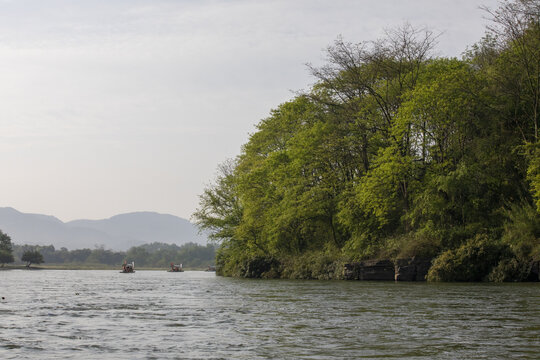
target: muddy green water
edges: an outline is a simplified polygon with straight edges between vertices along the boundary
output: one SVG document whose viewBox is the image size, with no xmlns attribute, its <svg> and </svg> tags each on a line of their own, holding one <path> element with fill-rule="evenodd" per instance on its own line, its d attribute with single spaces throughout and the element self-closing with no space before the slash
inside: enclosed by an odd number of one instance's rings
<svg viewBox="0 0 540 360">
<path fill-rule="evenodd" d="M 172 273 L 153 271 L 138 271 L 134 274 L 121 274 L 116 271 L 39 271 L 12 270 L 0 272 L 0 336 L 0 359 L 358 359 L 362 358 L 435 359 L 540 359 L 540 284 L 435 284 L 379 282 L 244 280 L 216 277 L 213 273 L 197 272 Z"/>
</svg>

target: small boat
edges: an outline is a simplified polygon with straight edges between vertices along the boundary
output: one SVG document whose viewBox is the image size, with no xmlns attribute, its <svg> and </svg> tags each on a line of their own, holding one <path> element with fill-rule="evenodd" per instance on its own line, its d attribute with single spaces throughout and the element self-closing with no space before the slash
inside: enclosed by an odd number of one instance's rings
<svg viewBox="0 0 540 360">
<path fill-rule="evenodd" d="M 215 266 L 208 266 L 206 270 L 204 271 L 209 272 L 215 272 L 216 270 Z"/>
<path fill-rule="evenodd" d="M 167 271 L 170 272 L 184 272 L 183 267 L 182 269 L 182 264 L 177 265 L 173 263 L 170 263 L 171 269 Z"/>
<path fill-rule="evenodd" d="M 135 272 L 134 267 L 134 261 L 128 264 L 125 260 L 123 264 L 123 270 L 119 272 L 122 273 L 133 273 Z"/>
</svg>

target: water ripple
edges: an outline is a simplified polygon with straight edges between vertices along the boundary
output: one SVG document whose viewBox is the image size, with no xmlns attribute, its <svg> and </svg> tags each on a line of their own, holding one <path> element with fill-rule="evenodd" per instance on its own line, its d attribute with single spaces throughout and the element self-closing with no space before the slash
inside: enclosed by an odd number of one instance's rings
<svg viewBox="0 0 540 360">
<path fill-rule="evenodd" d="M 17 359 L 99 358 L 104 359 L 340 359 L 349 358 L 452 359 L 505 359 L 509 358 L 536 359 L 540 351 L 540 284 L 416 284 L 360 282 L 296 281 L 258 281 L 221 278 L 205 272 L 187 272 L 179 274 L 145 271 L 126 276 L 115 271 L 1 271 L 0 276 L 0 291 L 6 299 L 0 302 L 0 359 Z"/>
</svg>

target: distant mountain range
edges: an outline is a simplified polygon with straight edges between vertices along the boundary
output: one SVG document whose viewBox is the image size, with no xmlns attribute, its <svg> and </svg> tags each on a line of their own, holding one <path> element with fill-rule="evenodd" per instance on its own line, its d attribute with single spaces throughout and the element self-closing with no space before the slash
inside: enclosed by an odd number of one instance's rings
<svg viewBox="0 0 540 360">
<path fill-rule="evenodd" d="M 118 250 L 126 250 L 131 247 L 154 242 L 173 243 L 179 245 L 189 242 L 205 245 L 207 241 L 206 236 L 199 234 L 196 226 L 187 220 L 171 215 L 152 212 L 139 212 L 117 215 L 108 219 L 98 220 L 76 220 L 65 223 L 53 216 L 23 213 L 9 207 L 0 208 L 0 230 L 9 235 L 15 244 L 54 245 L 57 249 L 64 247 L 70 250 L 84 248 L 93 248 L 97 246 L 103 246 L 107 249 Z"/>
</svg>

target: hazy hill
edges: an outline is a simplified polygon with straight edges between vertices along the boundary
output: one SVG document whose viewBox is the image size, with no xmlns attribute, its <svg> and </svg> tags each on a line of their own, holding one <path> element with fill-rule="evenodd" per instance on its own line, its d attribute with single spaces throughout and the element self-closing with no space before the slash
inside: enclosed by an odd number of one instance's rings
<svg viewBox="0 0 540 360">
<path fill-rule="evenodd" d="M 14 243 L 21 244 L 53 245 L 57 248 L 64 247 L 69 249 L 90 248 L 103 245 L 108 249 L 119 250 L 126 250 L 130 247 L 153 242 L 175 243 L 179 245 L 189 242 L 206 244 L 206 237 L 198 234 L 196 227 L 187 220 L 171 215 L 148 212 L 140 212 L 118 215 L 104 220 L 77 220 L 65 223 L 53 216 L 22 213 L 12 208 L 0 208 L 0 229 L 10 235 Z"/>
</svg>

